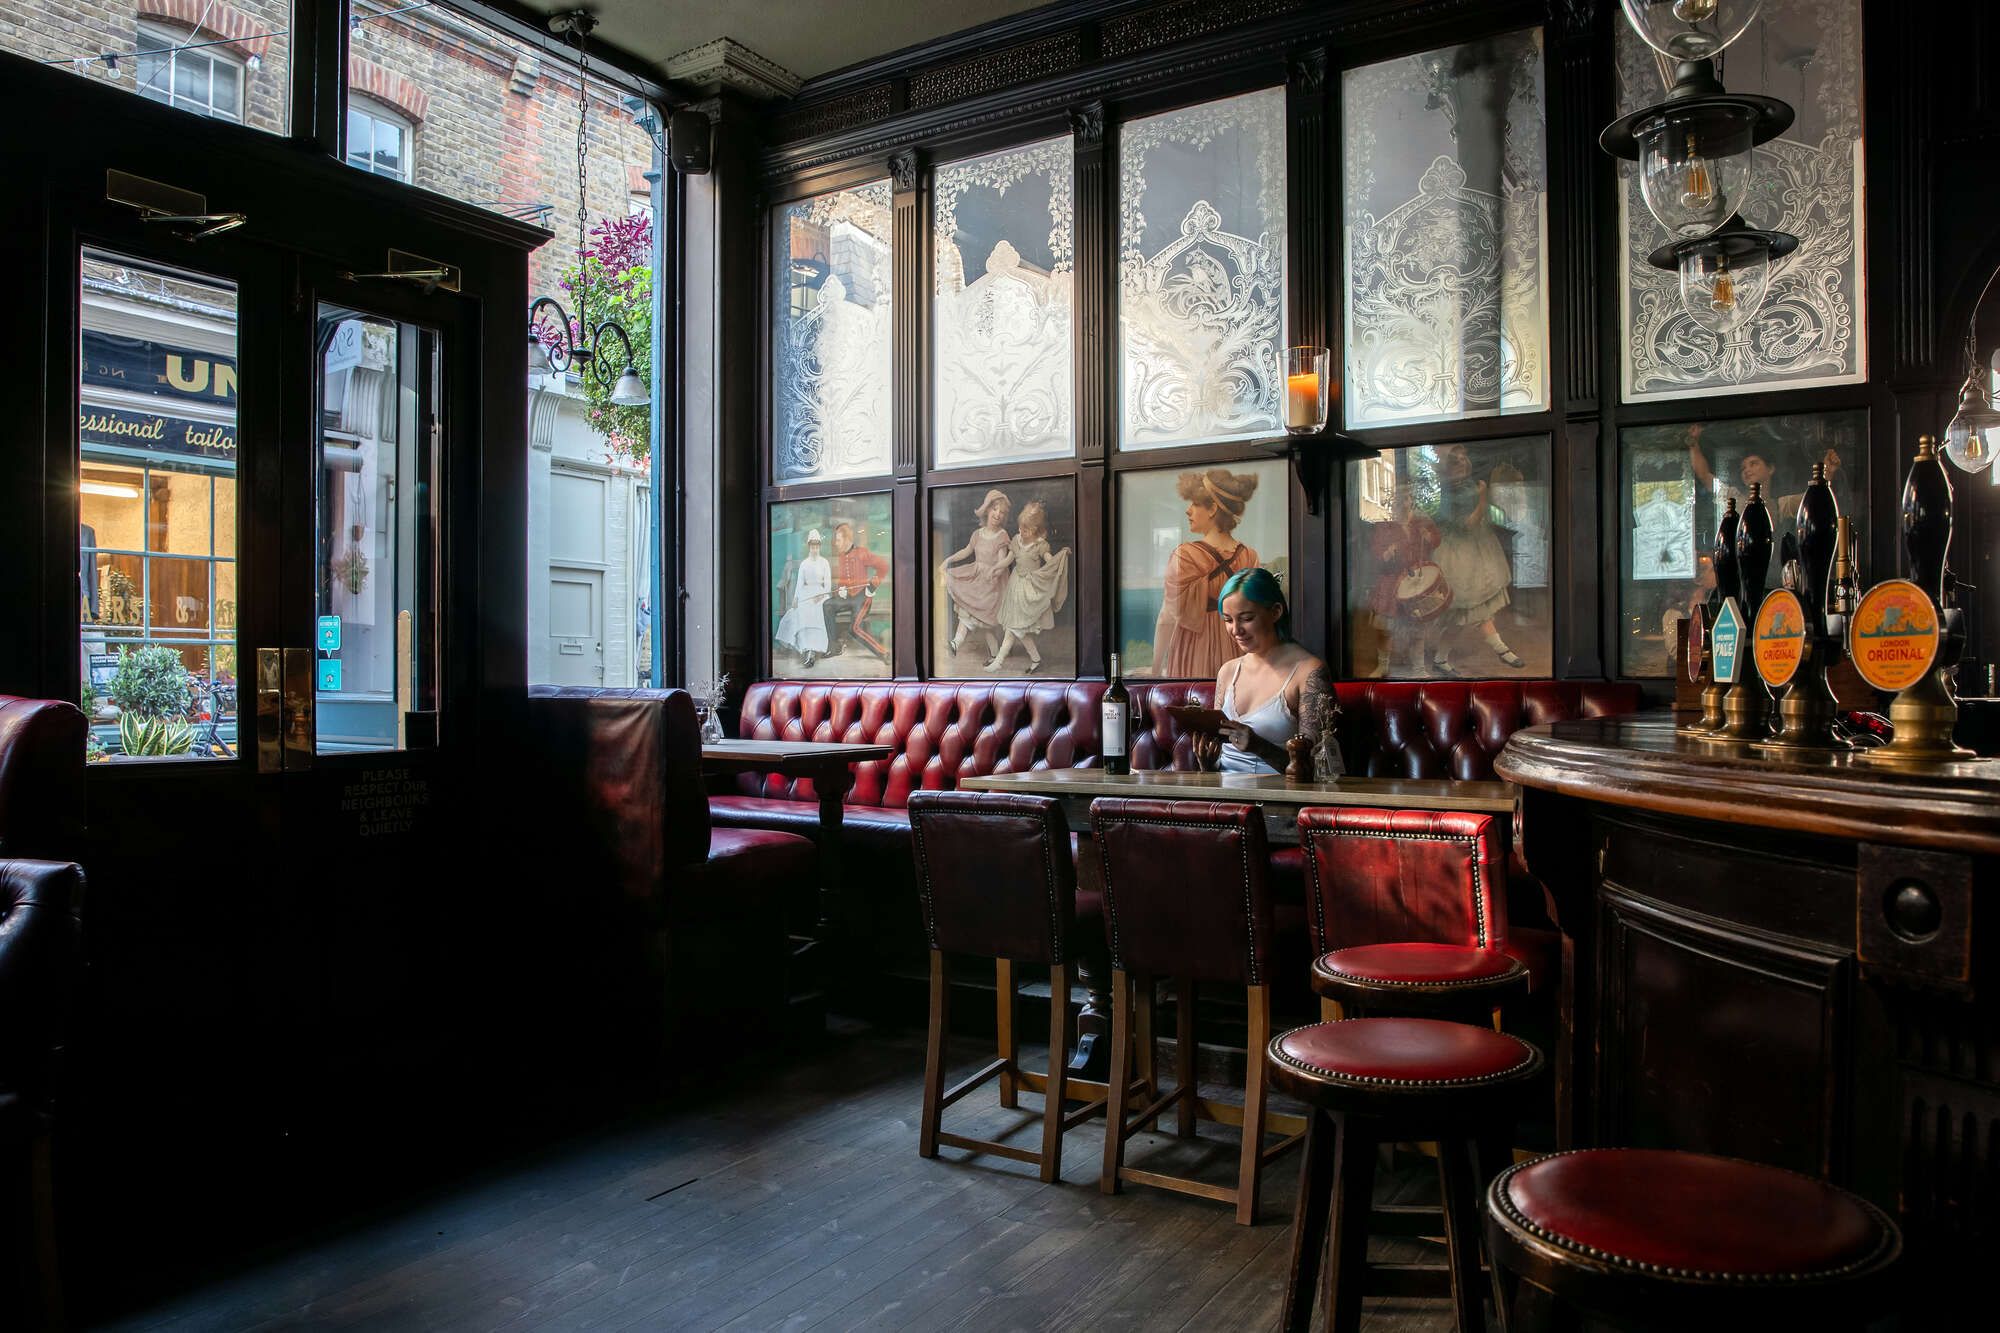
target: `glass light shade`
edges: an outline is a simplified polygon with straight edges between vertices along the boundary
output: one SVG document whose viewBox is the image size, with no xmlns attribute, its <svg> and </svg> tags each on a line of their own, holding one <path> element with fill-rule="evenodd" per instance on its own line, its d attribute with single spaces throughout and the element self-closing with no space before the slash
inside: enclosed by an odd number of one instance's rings
<svg viewBox="0 0 2000 1333">
<path fill-rule="evenodd" d="M 1760 10 L 1762 0 L 1620 0 L 1626 16 L 1634 30 L 1648 44 L 1669 57 L 1681 60 L 1708 58 L 1716 54 L 1740 36 Z"/>
<path fill-rule="evenodd" d="M 650 394 L 633 367 L 628 364 L 615 383 L 608 401 L 617 406 L 642 406 L 650 403 Z"/>
<path fill-rule="evenodd" d="M 1330 352 L 1328 348 L 1317 346 L 1297 346 L 1286 349 L 1285 423 L 1288 433 L 1296 435 L 1315 434 L 1324 429 L 1328 414 Z"/>
<path fill-rule="evenodd" d="M 1975 369 L 1968 377 L 1962 388 L 1957 408 L 1944 433 L 1944 451 L 1947 458 L 1961 470 L 1971 473 L 1983 471 L 1993 464 L 1996 450 L 2000 450 L 2000 411 L 1995 410 L 1982 383 L 1983 373 Z"/>
<path fill-rule="evenodd" d="M 1632 128 L 1638 151 L 1642 195 L 1653 216 L 1678 240 L 1712 234 L 1735 212 L 1747 186 L 1757 113 L 1755 105 L 1706 102 L 1684 109 L 1667 104 Z"/>
<path fill-rule="evenodd" d="M 1756 246 L 1735 251 L 1703 247 L 1690 249 L 1680 255 L 1678 265 L 1683 306 L 1696 323 L 1725 338 L 1752 320 L 1764 301 L 1769 270 L 1767 249 Z"/>
</svg>

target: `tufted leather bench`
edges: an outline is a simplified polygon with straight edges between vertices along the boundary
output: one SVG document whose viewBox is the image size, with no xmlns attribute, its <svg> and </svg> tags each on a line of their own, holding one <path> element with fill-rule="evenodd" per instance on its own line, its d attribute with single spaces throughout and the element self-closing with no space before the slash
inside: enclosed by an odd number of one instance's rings
<svg viewBox="0 0 2000 1333">
<path fill-rule="evenodd" d="M 1094 767 L 1100 763 L 1099 712 L 1104 682 L 1051 680 L 1026 682 L 862 682 L 764 681 L 749 687 L 741 709 L 737 735 L 746 739 L 873 743 L 895 747 L 890 759 L 854 765 L 855 782 L 843 809 L 851 879 L 846 894 L 850 942 L 881 957 L 921 958 L 916 892 L 910 867 L 907 801 L 912 790 L 952 790 L 966 777 L 1060 767 Z M 1503 681 L 1339 682 L 1341 748 L 1349 773 L 1362 776 L 1491 780 L 1493 761 L 1514 731 L 1530 724 L 1635 711 L 1641 702 L 1638 686 L 1617 682 Z M 717 828 L 761 828 L 814 835 L 818 832 L 817 798 L 809 781 L 750 774 L 709 799 Z M 1163 707 L 1190 698 L 1212 705 L 1212 682 L 1128 682 L 1137 700 L 1131 759 L 1136 769 L 1193 768 L 1189 744 Z M 1289 848 L 1274 853 L 1275 891 L 1282 900 L 1302 900 L 1299 853 Z M 1525 887 L 1525 868 L 1514 866 Z"/>
</svg>

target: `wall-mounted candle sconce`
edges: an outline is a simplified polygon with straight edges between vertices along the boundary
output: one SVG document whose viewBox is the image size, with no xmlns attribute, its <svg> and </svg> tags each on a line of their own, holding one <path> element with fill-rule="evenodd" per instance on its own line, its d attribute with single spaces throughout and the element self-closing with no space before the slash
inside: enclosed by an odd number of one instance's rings
<svg viewBox="0 0 2000 1333">
<path fill-rule="evenodd" d="M 1365 452 L 1357 442 L 1327 428 L 1331 395 L 1330 350 L 1322 346 L 1297 346 L 1286 349 L 1284 409 L 1287 438 L 1279 443 L 1290 456 L 1295 476 L 1305 495 L 1307 514 L 1317 516 L 1325 500 L 1334 463 L 1353 453 Z"/>
</svg>

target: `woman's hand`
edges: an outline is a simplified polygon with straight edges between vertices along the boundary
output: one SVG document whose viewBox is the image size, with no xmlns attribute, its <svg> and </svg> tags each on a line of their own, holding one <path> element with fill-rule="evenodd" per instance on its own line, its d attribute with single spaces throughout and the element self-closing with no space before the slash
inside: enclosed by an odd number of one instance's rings
<svg viewBox="0 0 2000 1333">
<path fill-rule="evenodd" d="M 1250 747 L 1252 735 L 1251 729 L 1247 725 L 1234 721 L 1225 721 L 1218 729 L 1218 734 L 1223 741 L 1237 749 L 1247 751 Z"/>
</svg>

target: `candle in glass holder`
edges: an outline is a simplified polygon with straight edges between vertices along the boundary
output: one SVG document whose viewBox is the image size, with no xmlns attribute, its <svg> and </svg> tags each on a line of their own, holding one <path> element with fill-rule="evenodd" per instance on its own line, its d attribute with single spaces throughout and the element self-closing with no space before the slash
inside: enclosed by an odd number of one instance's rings
<svg viewBox="0 0 2000 1333">
<path fill-rule="evenodd" d="M 1286 350 L 1285 426 L 1288 431 L 1294 433 L 1313 433 L 1323 428 L 1326 418 L 1326 373 L 1328 350 L 1322 347 L 1294 347 Z"/>
</svg>

